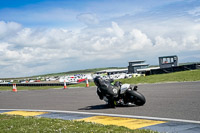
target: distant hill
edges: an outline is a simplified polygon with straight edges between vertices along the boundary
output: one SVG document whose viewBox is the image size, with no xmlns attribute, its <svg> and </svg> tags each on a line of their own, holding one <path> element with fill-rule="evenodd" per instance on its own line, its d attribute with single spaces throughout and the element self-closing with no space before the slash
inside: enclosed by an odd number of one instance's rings
<svg viewBox="0 0 200 133">
<path fill-rule="evenodd" d="M 94 73 L 97 71 L 112 69 L 124 69 L 128 67 L 106 67 L 104 68 L 95 68 L 91 69 L 77 70 L 65 72 L 56 73 L 46 74 L 41 75 L 37 75 L 26 77 L 12 78 L 2 78 L 5 80 L 16 79 L 14 80 L 23 79 L 31 78 L 29 79 L 39 77 L 44 77 L 59 76 L 70 75 L 79 74 Z"/>
<path fill-rule="evenodd" d="M 77 70 L 65 72 L 57 73 L 48 74 L 40 75 L 37 76 L 44 76 L 42 77 L 47 76 L 57 76 L 68 75 L 81 74 L 92 73 L 96 73 L 94 72 L 103 70 L 114 69 L 123 69 L 128 67 L 107 67 L 105 68 L 95 68 L 91 69 Z"/>
</svg>

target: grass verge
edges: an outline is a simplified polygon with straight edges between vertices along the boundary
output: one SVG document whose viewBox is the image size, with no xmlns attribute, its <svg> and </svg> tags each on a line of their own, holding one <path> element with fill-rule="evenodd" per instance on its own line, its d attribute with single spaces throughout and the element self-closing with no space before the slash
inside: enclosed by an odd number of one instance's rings
<svg viewBox="0 0 200 133">
<path fill-rule="evenodd" d="M 62 86 L 17 86 L 17 90 L 41 90 L 44 89 L 42 90 L 49 89 L 58 88 L 62 88 Z M 2 90 L 6 91 L 4 90 L 10 90 L 11 92 L 13 87 L 11 86 L 0 86 L 0 92 Z"/>
<path fill-rule="evenodd" d="M 196 69 L 196 70 L 185 71 L 170 73 L 166 74 L 162 74 L 152 75 L 141 77 L 137 77 L 133 78 L 135 77 L 128 79 L 121 79 L 115 81 L 119 81 L 123 83 L 135 84 L 144 83 L 159 83 L 172 82 L 176 82 L 193 81 L 200 81 L 200 69 Z M 83 82 L 82 84 L 70 85 L 72 87 L 85 87 L 85 85 Z M 90 86 L 95 86 L 94 82 L 90 82 Z"/>
<path fill-rule="evenodd" d="M 64 83 L 63 86 L 17 86 L 17 90 L 41 90 L 50 89 L 63 88 L 64 87 Z M 0 91 L 10 91 L 8 90 L 12 91 L 12 86 L 0 86 Z M 79 83 L 81 84 L 67 85 L 67 87 L 86 87 L 86 84 L 84 83 Z M 94 82 L 90 82 L 89 85 L 91 86 L 95 86 Z"/>
<path fill-rule="evenodd" d="M 17 86 L 17 90 L 38 90 L 53 89 L 57 89 L 65 87 L 63 86 L 65 85 L 61 86 Z M 0 86 L 0 91 L 10 91 L 8 90 L 12 91 L 12 86 Z M 66 87 L 86 87 L 86 84 L 84 83 L 80 83 L 80 84 L 69 85 Z M 95 86 L 94 82 L 90 82 L 89 85 L 91 86 Z"/>
<path fill-rule="evenodd" d="M 140 77 L 128 79 L 121 79 L 118 81 L 121 81 L 123 83 L 135 84 L 144 83 L 157 83 L 172 82 L 176 82 L 193 81 L 200 81 L 200 69 L 195 70 L 187 71 L 186 71 L 170 73 L 166 74 L 150 75 L 151 76 Z"/>
<path fill-rule="evenodd" d="M 25 132 L 29 133 L 36 132 L 50 132 L 57 133 L 55 132 L 64 133 L 81 132 L 87 133 L 87 132 L 91 133 L 96 132 L 104 132 L 102 133 L 112 132 L 127 133 L 125 132 L 134 133 L 156 133 L 156 132 L 149 130 L 140 129 L 136 130 L 132 130 L 125 127 L 122 127 L 110 125 L 103 125 L 99 124 L 91 123 L 80 121 L 65 120 L 57 119 L 43 118 L 33 117 L 29 117 L 10 115 L 6 115 L 0 114 L 0 133 L 14 133 Z"/>
</svg>

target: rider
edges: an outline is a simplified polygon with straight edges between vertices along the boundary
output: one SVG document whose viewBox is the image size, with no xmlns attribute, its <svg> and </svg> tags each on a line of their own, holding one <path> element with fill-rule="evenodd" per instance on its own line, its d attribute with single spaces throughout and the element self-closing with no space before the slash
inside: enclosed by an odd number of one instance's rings
<svg viewBox="0 0 200 133">
<path fill-rule="evenodd" d="M 120 86 L 116 84 L 118 84 L 118 82 L 114 85 L 110 84 L 114 81 L 112 80 L 105 80 L 103 79 L 99 76 L 98 76 L 94 78 L 94 83 L 96 84 L 97 88 L 97 93 L 100 99 L 102 100 L 104 95 L 105 96 L 108 98 L 108 103 L 111 107 L 115 107 L 116 106 L 116 102 L 115 100 L 118 96 L 120 88 Z"/>
</svg>

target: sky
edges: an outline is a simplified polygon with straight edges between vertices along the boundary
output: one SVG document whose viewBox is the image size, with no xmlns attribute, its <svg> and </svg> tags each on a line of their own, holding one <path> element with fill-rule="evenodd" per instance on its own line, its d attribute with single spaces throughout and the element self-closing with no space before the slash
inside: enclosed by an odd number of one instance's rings
<svg viewBox="0 0 200 133">
<path fill-rule="evenodd" d="M 0 78 L 23 77 L 51 73 L 63 72 L 76 70 L 105 67 L 127 67 L 129 61 L 140 60 L 144 60 L 151 65 L 158 65 L 158 56 L 177 55 L 180 63 L 189 62 L 200 62 L 200 1 L 198 0 L 133 0 L 14 0 L 0 0 Z"/>
</svg>

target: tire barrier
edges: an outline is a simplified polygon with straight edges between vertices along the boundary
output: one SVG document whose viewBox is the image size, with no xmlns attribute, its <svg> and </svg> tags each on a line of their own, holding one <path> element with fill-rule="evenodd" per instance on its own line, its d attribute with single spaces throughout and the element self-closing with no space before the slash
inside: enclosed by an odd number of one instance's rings
<svg viewBox="0 0 200 133">
<path fill-rule="evenodd" d="M 16 83 L 16 86 L 63 86 L 63 83 Z M 13 86 L 13 84 L 12 83 L 8 84 L 9 83 L 5 84 L 0 84 L 0 86 Z M 66 83 L 66 85 L 73 85 L 73 83 Z"/>
</svg>

